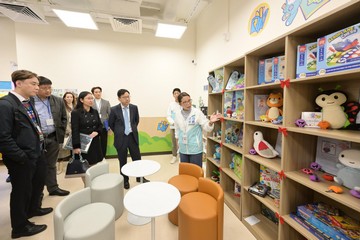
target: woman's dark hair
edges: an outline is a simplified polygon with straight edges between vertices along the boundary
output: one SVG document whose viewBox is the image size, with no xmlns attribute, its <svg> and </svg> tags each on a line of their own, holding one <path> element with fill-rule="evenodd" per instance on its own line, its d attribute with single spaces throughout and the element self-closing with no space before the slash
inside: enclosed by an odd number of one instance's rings
<svg viewBox="0 0 360 240">
<path fill-rule="evenodd" d="M 119 98 L 127 92 L 129 95 L 130 93 L 128 90 L 124 89 L 120 89 L 119 91 L 118 89 L 117 95 Z"/>
<path fill-rule="evenodd" d="M 83 109 L 83 104 L 80 100 L 82 99 L 83 100 L 86 96 L 90 94 L 91 96 L 92 94 L 93 93 L 86 91 L 84 91 L 80 93 L 77 100 L 77 105 L 76 103 L 75 109 Z"/>
<path fill-rule="evenodd" d="M 177 92 L 181 93 L 181 90 L 178 88 L 174 88 L 172 92 L 174 94 L 177 90 Z"/>
<path fill-rule="evenodd" d="M 72 110 L 67 104 L 66 99 L 65 101 L 66 95 L 67 95 L 69 94 L 73 96 L 73 99 L 72 104 L 74 109 L 76 105 L 76 97 L 74 93 L 70 92 L 65 92 L 64 96 L 63 94 L 63 99 L 65 106 L 68 111 L 72 111 Z"/>
<path fill-rule="evenodd" d="M 190 95 L 189 94 L 185 92 L 181 92 L 178 97 L 178 102 L 181 103 L 182 98 L 186 96 L 190 97 Z"/>
</svg>

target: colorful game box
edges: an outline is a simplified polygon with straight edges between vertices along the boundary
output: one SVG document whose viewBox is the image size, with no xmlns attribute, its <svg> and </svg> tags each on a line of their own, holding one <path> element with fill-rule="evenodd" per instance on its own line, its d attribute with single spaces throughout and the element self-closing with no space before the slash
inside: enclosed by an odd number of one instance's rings
<svg viewBox="0 0 360 240">
<path fill-rule="evenodd" d="M 318 123 L 322 121 L 322 112 L 302 112 L 301 117 L 305 122 L 307 124 L 303 127 L 318 128 L 319 128 Z"/>
<path fill-rule="evenodd" d="M 271 83 L 273 82 L 272 75 L 272 58 L 267 58 L 269 59 L 265 59 L 259 60 L 258 78 L 258 82 L 259 86 L 261 84 Z"/>
<path fill-rule="evenodd" d="M 269 169 L 269 168 L 262 165 L 260 165 L 260 183 L 265 185 L 268 186 L 269 190 L 267 193 L 270 197 L 279 199 L 280 197 L 280 179 L 279 175 L 276 171 Z"/>
<path fill-rule="evenodd" d="M 285 69 L 285 56 L 278 56 L 273 58 L 272 71 L 272 80 L 275 82 L 277 82 L 284 79 Z"/>
<path fill-rule="evenodd" d="M 360 46 L 359 42 L 360 36 L 360 23 L 359 23 L 323 37 L 318 38 L 317 42 L 318 46 L 317 65 L 317 74 L 321 75 L 329 73 L 360 68 Z"/>
<path fill-rule="evenodd" d="M 296 74 L 296 78 L 303 78 L 313 76 L 317 75 L 316 74 L 317 66 L 316 61 L 317 63 L 317 42 L 313 42 L 307 44 L 299 45 L 297 49 L 297 59 Z"/>
</svg>

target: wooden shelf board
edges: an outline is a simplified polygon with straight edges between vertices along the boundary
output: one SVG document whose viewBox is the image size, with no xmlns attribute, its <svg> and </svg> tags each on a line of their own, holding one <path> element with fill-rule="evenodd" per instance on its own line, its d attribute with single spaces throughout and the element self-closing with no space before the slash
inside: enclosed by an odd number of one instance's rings
<svg viewBox="0 0 360 240">
<path fill-rule="evenodd" d="M 307 239 L 310 240 L 317 240 L 318 238 L 310 232 L 307 230 L 293 219 L 289 216 L 291 215 L 284 215 L 286 216 L 282 216 L 285 222 L 288 224 L 303 236 Z"/>
<path fill-rule="evenodd" d="M 220 164 L 212 158 L 208 157 L 207 158 L 208 162 L 209 161 L 217 167 L 220 168 Z"/>
<path fill-rule="evenodd" d="M 279 127 L 283 127 L 283 126 L 281 123 L 280 125 L 269 123 L 271 122 L 255 121 L 246 121 L 245 124 L 253 125 L 258 126 L 264 127 L 268 128 L 279 129 Z"/>
<path fill-rule="evenodd" d="M 218 139 L 214 137 L 207 137 L 207 139 L 208 139 L 215 142 L 219 144 L 221 143 L 221 140 Z"/>
<path fill-rule="evenodd" d="M 299 170 L 300 171 L 285 172 L 286 177 L 295 181 L 317 192 L 346 206 L 358 212 L 360 212 L 360 205 L 359 200 L 354 197 L 350 195 L 349 190 L 342 186 L 341 188 L 345 191 L 341 194 L 338 194 L 330 192 L 325 192 L 327 191 L 329 186 L 335 185 L 339 185 L 334 182 L 324 181 L 318 173 L 318 177 L 322 180 L 319 182 L 314 182 L 309 179 L 308 175 L 307 175 L 303 173 Z"/>
<path fill-rule="evenodd" d="M 332 82 L 345 81 L 343 82 L 350 81 L 359 80 L 360 78 L 360 70 L 358 69 L 352 69 L 354 70 L 350 70 L 332 73 L 327 74 L 323 75 L 310 77 L 298 79 L 291 79 L 290 81 L 291 83 L 302 84 L 311 84 L 318 83 L 326 81 L 327 82 Z"/>
<path fill-rule="evenodd" d="M 281 159 L 277 157 L 277 158 L 270 159 L 264 158 L 258 155 L 245 154 L 245 157 L 251 160 L 267 167 L 277 172 L 280 172 L 281 170 Z"/>
<path fill-rule="evenodd" d="M 222 172 L 223 172 L 232 179 L 236 182 L 240 184 L 241 186 L 241 179 L 236 175 L 232 169 L 228 168 L 221 168 Z"/>
<path fill-rule="evenodd" d="M 353 142 L 360 143 L 360 133 L 359 131 L 351 130 L 329 130 L 310 128 L 291 127 L 287 127 L 287 131 L 290 132 L 302 133 L 303 134 L 318 136 L 336 139 L 340 140 L 349 141 Z"/>
<path fill-rule="evenodd" d="M 268 196 L 262 197 L 252 193 L 248 193 L 250 194 L 254 197 L 259 201 L 262 203 L 272 211 L 275 213 L 275 212 L 279 212 L 279 208 L 275 206 L 274 201 L 271 197 Z M 250 186 L 244 186 L 244 190 L 248 191 L 248 190 Z"/>
<path fill-rule="evenodd" d="M 268 240 L 273 240 L 278 239 L 278 226 L 274 223 L 261 214 L 260 213 L 252 215 L 254 216 L 260 220 L 260 222 L 254 225 L 251 225 L 244 219 L 249 216 L 244 216 L 242 221 L 245 226 L 254 234 L 257 239 Z"/>
<path fill-rule="evenodd" d="M 243 148 L 237 146 L 233 144 L 225 143 L 223 143 L 223 147 L 224 146 L 232 150 L 241 154 L 243 153 Z"/>
<path fill-rule="evenodd" d="M 231 121 L 243 123 L 245 121 L 242 119 L 232 118 L 228 117 L 224 117 L 225 120 L 227 121 Z"/>
<path fill-rule="evenodd" d="M 235 215 L 238 215 L 236 216 L 240 217 L 240 210 L 241 212 L 240 203 L 240 199 L 239 197 L 235 197 L 233 192 L 224 192 L 224 200 L 228 207 L 234 211 Z"/>
</svg>

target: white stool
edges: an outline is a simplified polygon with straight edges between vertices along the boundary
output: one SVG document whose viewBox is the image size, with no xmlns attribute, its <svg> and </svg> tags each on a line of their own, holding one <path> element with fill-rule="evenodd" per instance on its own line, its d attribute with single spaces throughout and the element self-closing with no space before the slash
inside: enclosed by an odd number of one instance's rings
<svg viewBox="0 0 360 240">
<path fill-rule="evenodd" d="M 55 240 L 115 240 L 115 210 L 110 204 L 104 203 L 91 203 L 91 192 L 90 188 L 85 188 L 68 196 L 61 201 L 56 208 L 54 214 L 54 230 Z"/>
<path fill-rule="evenodd" d="M 113 206 L 115 210 L 115 219 L 118 219 L 122 214 L 124 209 L 123 202 L 124 195 L 123 176 L 118 173 L 109 173 L 109 166 L 108 162 L 104 161 L 89 168 L 86 172 L 85 179 L 85 183 L 86 187 L 90 187 L 91 193 L 92 202 L 102 202 L 107 203 Z"/>
</svg>

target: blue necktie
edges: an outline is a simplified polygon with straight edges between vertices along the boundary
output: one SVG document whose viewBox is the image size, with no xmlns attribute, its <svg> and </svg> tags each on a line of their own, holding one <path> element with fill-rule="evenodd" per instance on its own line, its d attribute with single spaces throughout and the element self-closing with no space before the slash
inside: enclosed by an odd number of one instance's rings
<svg viewBox="0 0 360 240">
<path fill-rule="evenodd" d="M 127 136 L 130 132 L 130 124 L 128 111 L 128 107 L 124 107 L 124 119 L 125 129 L 125 133 Z"/>
</svg>

